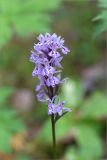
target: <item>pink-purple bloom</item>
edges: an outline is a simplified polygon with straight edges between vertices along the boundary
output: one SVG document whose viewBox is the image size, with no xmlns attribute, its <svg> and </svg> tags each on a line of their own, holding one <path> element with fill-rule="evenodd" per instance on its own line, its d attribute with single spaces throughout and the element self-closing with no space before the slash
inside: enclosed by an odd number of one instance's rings
<svg viewBox="0 0 107 160">
<path fill-rule="evenodd" d="M 64 80 L 61 80 L 61 69 L 63 68 L 60 62 L 61 62 L 64 53 L 66 56 L 66 54 L 71 51 L 66 47 L 64 45 L 64 41 L 60 36 L 58 37 L 55 33 L 51 35 L 48 33 L 47 33 L 44 35 L 40 34 L 38 37 L 39 42 L 36 44 L 34 44 L 34 49 L 31 53 L 30 61 L 34 63 L 35 65 L 35 67 L 32 73 L 33 78 L 34 77 L 38 77 L 39 81 L 40 81 L 38 85 L 36 86 L 37 98 L 40 101 L 46 101 L 48 104 L 48 113 L 49 115 L 54 114 L 62 115 L 63 111 L 70 111 L 70 110 L 64 107 L 64 102 L 57 102 L 55 105 L 55 98 L 57 95 L 58 89 L 60 84 L 64 82 Z"/>
</svg>

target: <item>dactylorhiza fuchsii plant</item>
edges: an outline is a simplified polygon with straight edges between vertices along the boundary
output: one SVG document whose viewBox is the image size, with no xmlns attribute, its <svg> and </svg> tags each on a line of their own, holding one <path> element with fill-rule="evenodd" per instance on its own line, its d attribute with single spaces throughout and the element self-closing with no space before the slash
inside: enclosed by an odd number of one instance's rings
<svg viewBox="0 0 107 160">
<path fill-rule="evenodd" d="M 65 102 L 63 101 L 61 102 L 58 97 L 58 93 L 59 85 L 63 83 L 64 83 L 65 79 L 61 80 L 61 73 L 63 68 L 61 64 L 61 60 L 63 59 L 63 55 L 67 55 L 68 51 L 69 52 L 71 51 L 66 47 L 64 45 L 64 38 L 63 40 L 60 36 L 58 37 L 55 33 L 51 35 L 48 33 L 47 33 L 44 35 L 40 34 L 37 39 L 38 39 L 39 42 L 36 44 L 34 44 L 34 48 L 33 51 L 31 51 L 30 61 L 34 63 L 35 65 L 35 67 L 32 73 L 33 78 L 34 77 L 36 77 L 39 79 L 39 83 L 36 87 L 35 89 L 37 93 L 37 97 L 38 101 L 42 102 L 46 102 L 48 107 L 48 115 L 51 117 L 52 129 L 53 145 L 54 159 L 56 155 L 56 144 L 55 129 L 55 125 L 56 121 L 60 118 L 66 113 L 71 111 L 70 109 L 65 107 Z"/>
</svg>

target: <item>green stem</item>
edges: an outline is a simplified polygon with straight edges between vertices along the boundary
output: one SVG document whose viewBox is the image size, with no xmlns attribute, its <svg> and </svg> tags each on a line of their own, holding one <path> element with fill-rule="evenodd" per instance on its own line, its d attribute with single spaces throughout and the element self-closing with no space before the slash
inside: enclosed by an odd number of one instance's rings
<svg viewBox="0 0 107 160">
<path fill-rule="evenodd" d="M 52 114 L 51 117 L 52 131 L 53 145 L 53 156 L 55 160 L 56 158 L 56 142 L 55 129 L 55 123 L 54 114 Z"/>
</svg>

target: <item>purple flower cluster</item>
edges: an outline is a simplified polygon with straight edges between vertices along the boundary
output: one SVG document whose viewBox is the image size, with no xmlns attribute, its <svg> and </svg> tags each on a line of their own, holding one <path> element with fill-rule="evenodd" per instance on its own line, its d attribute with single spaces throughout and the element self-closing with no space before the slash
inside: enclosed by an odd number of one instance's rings
<svg viewBox="0 0 107 160">
<path fill-rule="evenodd" d="M 58 101 L 56 105 L 55 102 L 55 101 L 58 90 L 60 84 L 64 82 L 64 80 L 61 80 L 61 71 L 62 67 L 60 63 L 63 57 L 62 54 L 67 54 L 70 50 L 64 46 L 64 41 L 60 36 L 58 37 L 55 33 L 51 35 L 48 33 L 47 33 L 44 35 L 40 34 L 38 37 L 39 42 L 36 44 L 34 44 L 34 49 L 32 52 L 30 59 L 30 61 L 34 63 L 35 65 L 35 67 L 32 73 L 33 78 L 34 77 L 38 77 L 38 78 L 40 82 L 36 87 L 37 95 L 38 100 L 44 102 L 42 101 L 47 101 L 48 105 L 48 113 L 49 115 L 54 114 L 62 115 L 63 110 L 67 110 L 66 109 L 64 106 L 64 102 L 62 102 Z"/>
</svg>

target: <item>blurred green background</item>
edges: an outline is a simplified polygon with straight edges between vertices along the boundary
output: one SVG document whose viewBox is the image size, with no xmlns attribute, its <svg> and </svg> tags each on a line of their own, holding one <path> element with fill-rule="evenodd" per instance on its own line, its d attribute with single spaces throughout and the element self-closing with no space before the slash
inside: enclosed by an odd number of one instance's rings
<svg viewBox="0 0 107 160">
<path fill-rule="evenodd" d="M 60 120 L 58 121 L 56 126 L 57 144 L 57 151 L 58 159 L 65 160 L 98 160 L 107 158 L 107 146 L 106 139 L 107 135 L 106 131 L 107 111 L 107 92 L 106 88 L 107 84 L 106 82 L 107 78 L 107 29 L 107 0 L 0 0 L 0 160 L 27 160 L 52 159 L 51 125 L 50 118 L 47 114 L 47 106 L 37 102 L 36 95 L 34 90 L 37 80 L 31 76 L 34 65 L 29 62 L 30 53 L 36 40 L 38 34 L 47 32 L 51 33 L 55 33 L 64 37 L 66 44 L 71 51 L 68 56 L 65 57 L 62 62 L 64 67 L 63 73 L 63 77 L 69 77 L 69 80 L 65 84 L 61 86 L 61 90 L 60 95 L 61 99 L 66 100 L 66 106 L 71 108 L 72 112 L 66 115 Z"/>
</svg>

